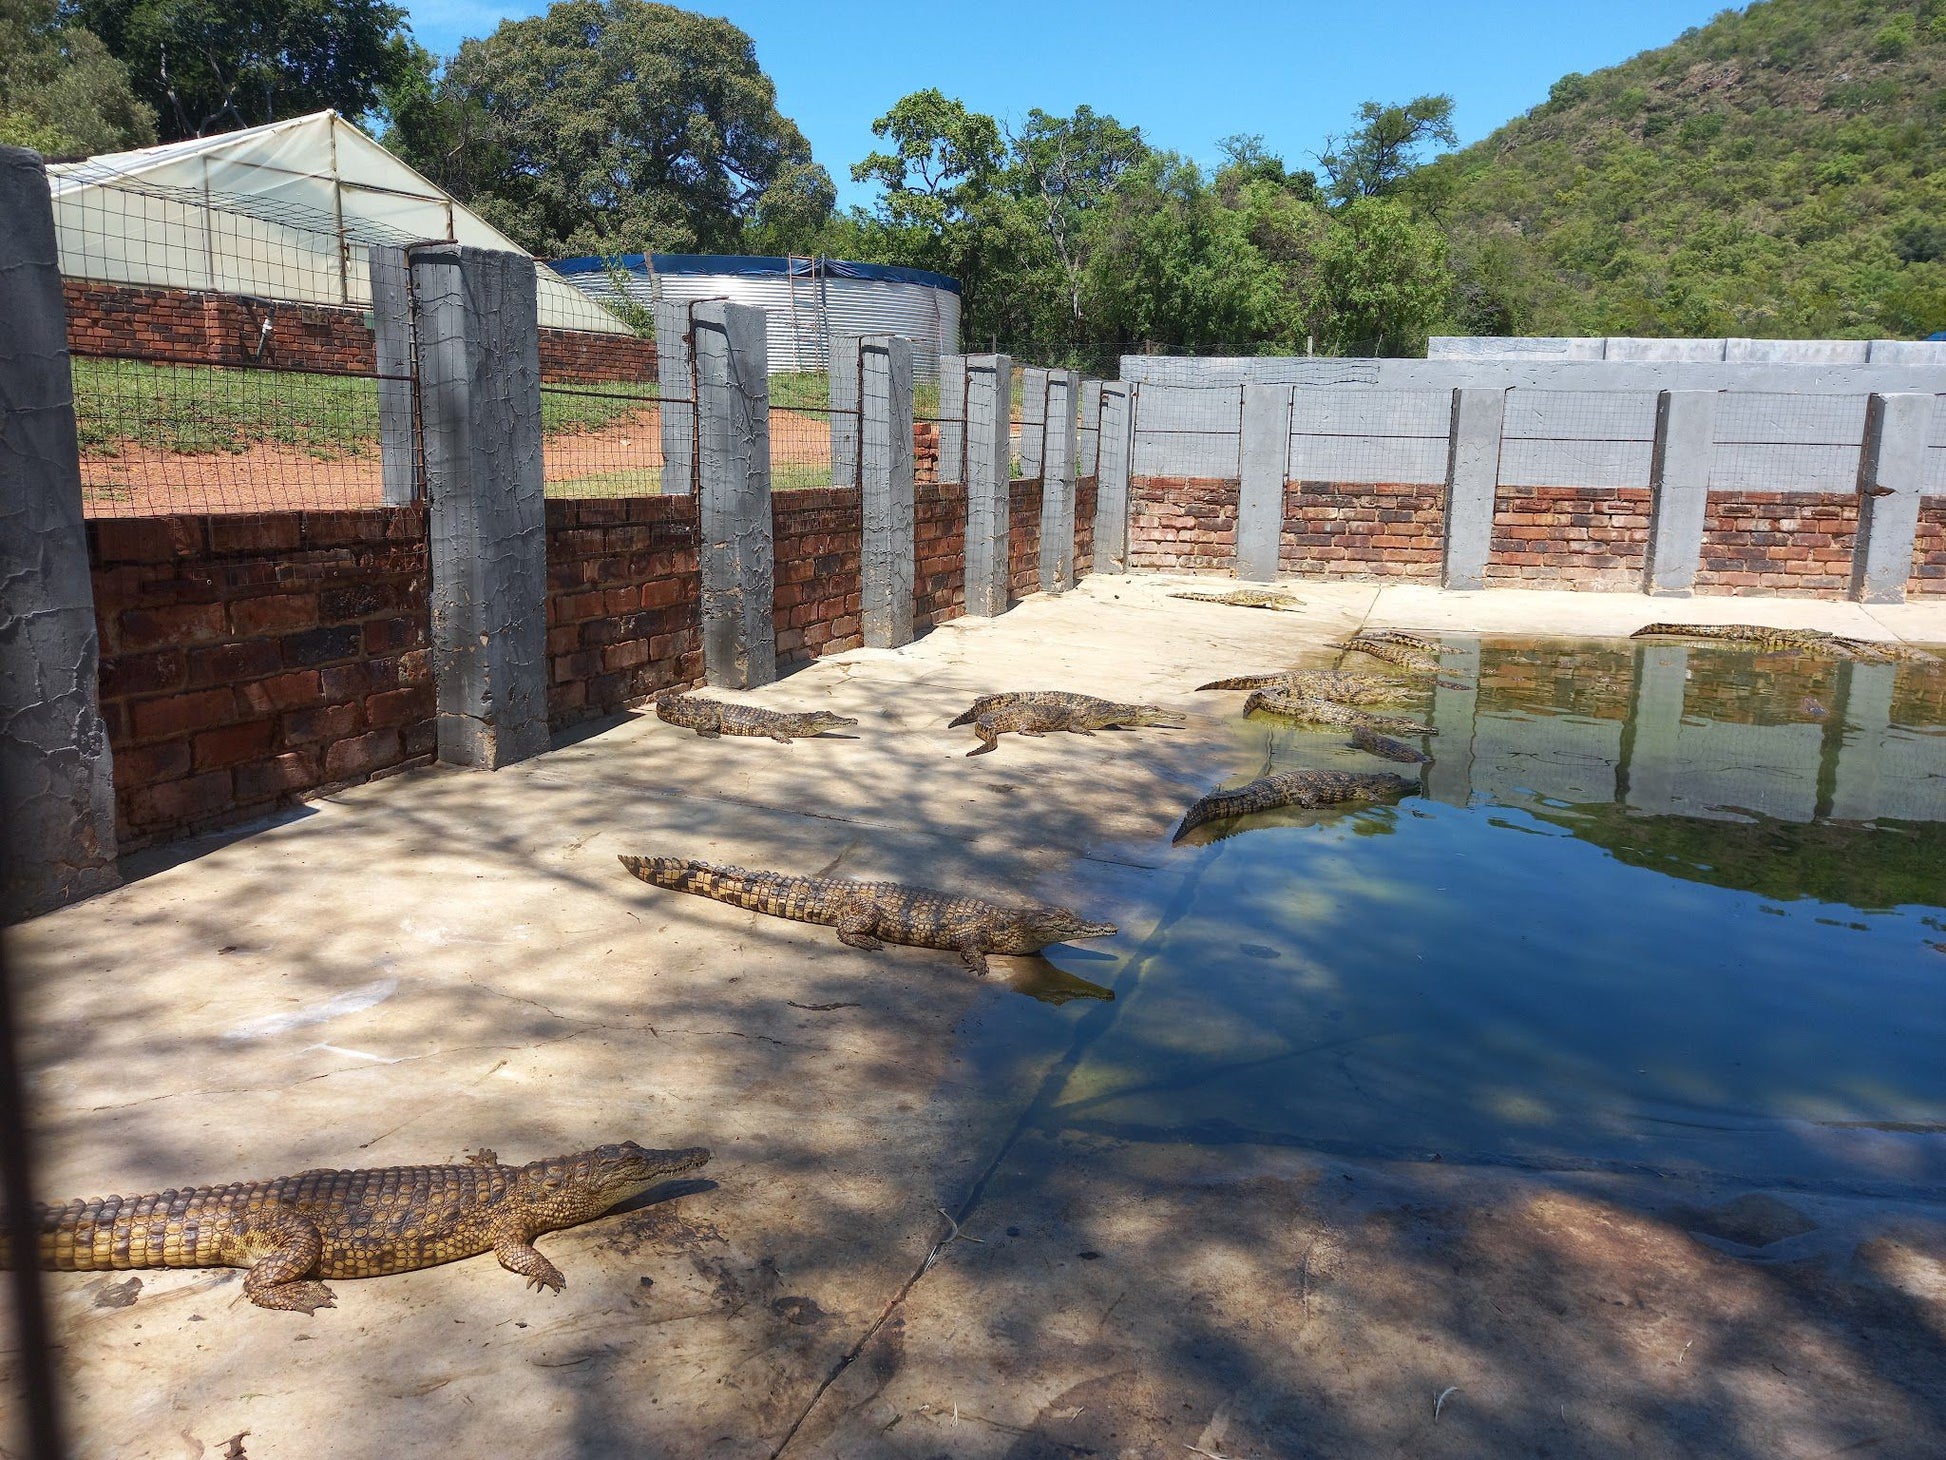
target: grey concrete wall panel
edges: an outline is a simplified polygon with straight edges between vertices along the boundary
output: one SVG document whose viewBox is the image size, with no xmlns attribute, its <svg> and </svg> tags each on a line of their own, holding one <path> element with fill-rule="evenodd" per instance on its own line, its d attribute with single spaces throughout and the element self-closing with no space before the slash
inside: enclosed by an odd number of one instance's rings
<svg viewBox="0 0 1946 1460">
<path fill-rule="evenodd" d="M 1094 571 L 1098 573 L 1126 573 L 1129 523 L 1129 484 L 1135 387 L 1118 381 L 1103 383 L 1101 390 L 1097 504 L 1094 528 Z"/>
<path fill-rule="evenodd" d="M 1932 396 L 1907 393 L 1873 395 L 1868 412 L 1856 484 L 1861 499 L 1859 527 L 1853 565 L 1851 598 L 1867 604 L 1902 603 L 1912 567 L 1914 539 L 1924 486 L 1935 405 Z"/>
<path fill-rule="evenodd" d="M 1602 358 L 1608 362 L 1629 361 L 1668 362 L 1719 362 L 1724 359 L 1725 341 L 1721 339 L 1687 339 L 1620 337 L 1609 337 L 1605 340 Z"/>
<path fill-rule="evenodd" d="M 1780 340 L 1732 338 L 1724 341 L 1723 359 L 1728 362 L 1745 363 L 1781 363 L 1811 365 L 1864 365 L 1870 362 L 1868 342 L 1845 340 Z"/>
<path fill-rule="evenodd" d="M 1270 582 L 1277 578 L 1288 460 L 1292 441 L 1293 386 L 1245 386 L 1243 392 L 1240 479 L 1236 536 L 1235 576 L 1245 581 Z"/>
<path fill-rule="evenodd" d="M 1187 388 L 1235 387 L 1247 383 L 1357 386 L 1374 384 L 1388 389 L 1527 388 L 1561 390 L 1637 390 L 1653 394 L 1664 389 L 1770 390 L 1798 394 L 1864 395 L 1876 391 L 1946 391 L 1946 363 L 1829 366 L 1711 361 L 1626 361 L 1561 358 L 1350 359 L 1123 356 L 1121 377 L 1131 382 Z"/>
<path fill-rule="evenodd" d="M 1445 481 L 1451 408 L 1451 391 L 1396 391 L 1373 388 L 1305 388 L 1295 389 L 1288 471 L 1291 480 L 1359 483 L 1388 482 L 1434 484 Z"/>
<path fill-rule="evenodd" d="M 413 322 L 407 256 L 403 247 L 369 245 L 368 258 L 376 368 L 383 502 L 388 506 L 411 505 L 417 499 L 417 458 L 413 438 Z"/>
<path fill-rule="evenodd" d="M 420 402 L 430 525 L 433 643 L 439 760 L 493 770 L 548 749 L 545 635 L 546 578 L 536 280 L 531 258 L 442 242 L 409 249 L 420 354 Z"/>
<path fill-rule="evenodd" d="M 965 611 L 968 616 L 991 617 L 1006 612 L 1010 596 L 1009 550 L 1012 362 L 1007 355 L 974 355 L 965 357 L 967 389 L 967 522 L 965 546 Z"/>
<path fill-rule="evenodd" d="M 1502 484 L 1514 487 L 1568 486 L 1602 488 L 1646 488 L 1649 483 L 1652 451 L 1652 441 L 1544 441 L 1510 438 L 1504 444 L 1500 470 Z"/>
<path fill-rule="evenodd" d="M 111 749 L 98 706 L 99 649 L 85 527 L 64 300 L 47 178 L 39 155 L 22 149 L 0 148 L 0 380 L 0 654 L 0 825 L 0 923 L 17 921 L 116 885 L 116 841 Z"/>
<path fill-rule="evenodd" d="M 1102 380 L 1083 378 L 1079 386 L 1080 417 L 1077 477 L 1082 478 L 1098 477 L 1099 471 L 1100 421 Z"/>
<path fill-rule="evenodd" d="M 860 487 L 860 375 L 862 367 L 862 337 L 854 335 L 836 336 L 831 340 L 828 392 L 831 468 L 831 485 L 840 488 Z"/>
<path fill-rule="evenodd" d="M 1650 531 L 1644 571 L 1644 590 L 1653 596 L 1688 597 L 1692 591 L 1701 553 L 1718 408 L 1721 397 L 1717 392 L 1663 392 L 1658 401 L 1650 479 L 1651 498 Z"/>
<path fill-rule="evenodd" d="M 1288 384 L 1322 386 L 1339 386 L 1380 383 L 1381 362 L 1375 359 L 1292 357 L 1183 357 L 1140 355 L 1120 356 L 1119 376 L 1125 381 L 1150 386 L 1172 386 L 1180 388 L 1239 387 L 1246 384 Z"/>
<path fill-rule="evenodd" d="M 657 344 L 661 441 L 664 458 L 661 486 L 663 495 L 688 495 L 694 492 L 694 459 L 696 447 L 694 392 L 690 366 L 690 306 L 682 301 L 658 301 L 652 306 Z"/>
<path fill-rule="evenodd" d="M 1080 375 L 1073 371 L 1049 371 L 1043 436 L 1044 448 L 1039 585 L 1043 592 L 1064 592 L 1074 586 L 1075 507 Z"/>
<path fill-rule="evenodd" d="M 698 465 L 702 633 L 706 682 L 717 687 L 755 688 L 777 678 L 773 611 L 774 583 L 766 323 L 763 309 L 715 300 L 694 305 L 694 344 L 699 446 Z"/>
<path fill-rule="evenodd" d="M 1433 336 L 1428 341 L 1426 359 L 1539 358 L 1572 359 L 1601 359 L 1605 342 L 1601 337 L 1449 337 Z"/>
<path fill-rule="evenodd" d="M 1462 389 L 1453 392 L 1447 478 L 1442 586 L 1451 589 L 1469 591 L 1483 589 L 1499 480 L 1500 454 L 1506 395 L 1505 391 Z"/>
<path fill-rule="evenodd" d="M 875 336 L 860 341 L 862 356 L 863 422 L 861 584 L 862 636 L 867 647 L 894 648 L 912 642 L 916 569 L 913 439 L 914 342 L 896 336 Z"/>
<path fill-rule="evenodd" d="M 1649 391 L 1606 391 L 1517 388 L 1507 394 L 1505 432 L 1511 438 L 1563 441 L 1577 440 L 1647 442 L 1654 438 L 1658 393 Z"/>
<path fill-rule="evenodd" d="M 1868 343 L 1868 361 L 1874 365 L 1946 366 L 1946 341 L 1901 341 L 1875 340 Z"/>
<path fill-rule="evenodd" d="M 1891 714 L 1898 666 L 1840 663 L 1827 726 L 1827 742 L 1834 733 L 1841 738 L 1831 778 L 1831 801 L 1826 814 L 1835 820 L 1870 821 L 1881 813 L 1903 818 L 1912 817 L 1915 808 L 1903 793 L 1910 788 L 1893 780 L 1891 797 L 1881 797 L 1882 772 L 1890 769 L 1887 743 L 1891 738 Z M 1939 780 L 1935 769 L 1930 780 Z"/>
<path fill-rule="evenodd" d="M 965 430 L 966 382 L 966 356 L 949 355 L 941 357 L 940 372 L 938 422 L 939 457 L 937 467 L 937 481 L 943 485 L 956 485 L 964 482 L 966 445 Z"/>
<path fill-rule="evenodd" d="M 1243 385 L 1223 385 L 1207 388 L 1143 384 L 1134 428 L 1133 469 L 1137 476 L 1166 475 L 1234 479 L 1238 476 Z"/>
<path fill-rule="evenodd" d="M 1026 366 L 1021 372 L 1021 398 L 1018 450 L 1021 479 L 1039 479 L 1043 474 L 1045 439 L 1045 421 L 1049 409 L 1050 371 Z"/>
<path fill-rule="evenodd" d="M 1370 437 L 1335 438 L 1301 433 L 1292 437 L 1289 466 L 1290 480 L 1318 482 L 1436 484 L 1444 482 L 1448 458 L 1448 438 Z"/>
</svg>

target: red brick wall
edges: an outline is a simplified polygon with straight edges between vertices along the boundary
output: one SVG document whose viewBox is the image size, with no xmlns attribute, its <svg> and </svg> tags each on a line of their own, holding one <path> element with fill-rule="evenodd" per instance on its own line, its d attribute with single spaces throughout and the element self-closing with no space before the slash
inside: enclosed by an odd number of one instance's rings
<svg viewBox="0 0 1946 1460">
<path fill-rule="evenodd" d="M 862 506 L 860 492 L 854 488 L 816 488 L 777 493 L 773 496 L 774 606 L 777 658 L 780 671 L 796 667 L 828 653 L 836 653 L 862 644 L 861 605 Z"/>
<path fill-rule="evenodd" d="M 667 688 L 692 686 L 702 679 L 696 498 L 692 496 L 646 496 L 611 500 L 551 500 L 546 503 L 548 698 L 550 722 L 557 727 L 610 712 Z"/>
<path fill-rule="evenodd" d="M 1039 591 L 1040 529 L 1043 483 L 1039 478 L 1013 479 L 1010 483 L 1009 527 L 1009 580 L 1011 598 L 1017 599 Z"/>
<path fill-rule="evenodd" d="M 1628 590 L 1642 587 L 1652 496 L 1647 488 L 1500 487 L 1485 580 L 1507 586 L 1558 587 Z"/>
<path fill-rule="evenodd" d="M 429 652 L 429 572 L 424 511 L 416 508 L 91 521 L 88 530 L 102 650 L 99 692 L 113 750 L 119 838 L 124 851 L 261 815 L 319 792 L 427 759 L 435 744 Z"/>
<path fill-rule="evenodd" d="M 1915 536 L 1913 568 L 1908 587 L 1909 593 L 1917 595 L 1946 595 L 1946 497 L 1922 498 Z"/>
<path fill-rule="evenodd" d="M 1740 493 L 1733 497 L 1714 493 L 1709 497 L 1700 565 L 1695 581 L 1698 590 L 1729 592 L 1753 591 L 1790 596 L 1842 595 L 1849 586 L 1858 515 L 1858 499 L 1850 493 Z"/>
<path fill-rule="evenodd" d="M 1093 476 L 1078 478 L 1075 495 L 1075 542 L 1074 553 L 1075 577 L 1077 581 L 1093 572 L 1095 521 L 1098 500 L 1098 478 Z"/>
<path fill-rule="evenodd" d="M 926 484 L 918 485 L 915 492 L 915 631 L 919 633 L 964 613 L 966 498 L 964 486 Z"/>
<path fill-rule="evenodd" d="M 1352 484 L 1294 480 L 1286 483 L 1284 517 L 1279 552 L 1282 573 L 1321 576 L 1373 576 L 1436 581 L 1441 573 L 1444 523 L 1444 487 L 1418 484 Z"/>
<path fill-rule="evenodd" d="M 938 484 L 939 479 L 938 468 L 940 447 L 938 425 L 930 421 L 915 421 L 913 427 L 914 449 L 914 477 L 916 485 Z"/>
<path fill-rule="evenodd" d="M 1152 476 L 1130 479 L 1129 567 L 1135 570 L 1229 570 L 1234 567 L 1239 483 L 1233 479 L 1193 478 Z"/>
<path fill-rule="evenodd" d="M 281 303 L 273 309 L 238 295 L 122 285 L 88 280 L 65 279 L 69 346 L 78 354 L 116 356 L 156 356 L 230 364 L 255 363 L 334 373 L 371 374 L 377 369 L 373 337 L 362 309 Z M 543 379 L 562 381 L 653 381 L 658 373 L 655 343 L 628 335 L 541 328 L 539 350 Z M 273 325 L 267 342 L 260 331 L 267 316 Z"/>
</svg>

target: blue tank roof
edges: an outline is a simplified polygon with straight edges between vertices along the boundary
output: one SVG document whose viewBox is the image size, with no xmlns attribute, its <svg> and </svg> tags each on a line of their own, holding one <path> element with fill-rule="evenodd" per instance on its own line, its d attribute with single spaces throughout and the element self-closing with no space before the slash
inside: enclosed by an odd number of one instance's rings
<svg viewBox="0 0 1946 1460">
<path fill-rule="evenodd" d="M 605 273 L 612 267 L 640 275 L 659 274 L 761 277 L 768 276 L 817 276 L 908 283 L 939 289 L 958 295 L 962 293 L 960 283 L 949 276 L 923 269 L 826 259 L 789 258 L 778 256 L 647 254 L 636 253 L 611 257 L 591 256 L 552 261 L 550 267 L 563 276 Z"/>
</svg>

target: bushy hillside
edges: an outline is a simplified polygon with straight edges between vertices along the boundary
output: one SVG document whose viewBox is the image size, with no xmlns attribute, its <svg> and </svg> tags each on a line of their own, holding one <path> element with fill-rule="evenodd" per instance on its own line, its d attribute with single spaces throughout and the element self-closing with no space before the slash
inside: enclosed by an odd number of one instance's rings
<svg viewBox="0 0 1946 1460">
<path fill-rule="evenodd" d="M 1610 69 L 1561 79 L 1544 104 L 1480 142 L 1420 170 L 1411 183 L 1419 204 L 1448 225 L 1461 278 L 1461 327 L 1482 332 L 1864 337 L 1913 337 L 1946 328 L 1946 0 L 1763 0 Z"/>
</svg>

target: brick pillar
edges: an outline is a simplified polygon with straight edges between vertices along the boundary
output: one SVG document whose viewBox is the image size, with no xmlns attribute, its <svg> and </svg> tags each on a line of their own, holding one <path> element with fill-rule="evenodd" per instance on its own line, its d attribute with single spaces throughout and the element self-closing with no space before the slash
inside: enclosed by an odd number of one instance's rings
<svg viewBox="0 0 1946 1460">
<path fill-rule="evenodd" d="M 64 303 L 47 178 L 39 155 L 23 149 L 0 148 L 0 374 L 0 604 L 0 825 L 0 922 L 14 922 L 117 884 L 112 757 L 98 705 L 99 650 L 85 528 Z"/>
<path fill-rule="evenodd" d="M 444 762 L 493 770 L 548 749 L 545 636 L 545 557 L 536 281 L 533 261 L 525 256 L 439 242 L 409 249 L 420 354 L 419 386 L 429 510 L 438 758 Z"/>
</svg>

